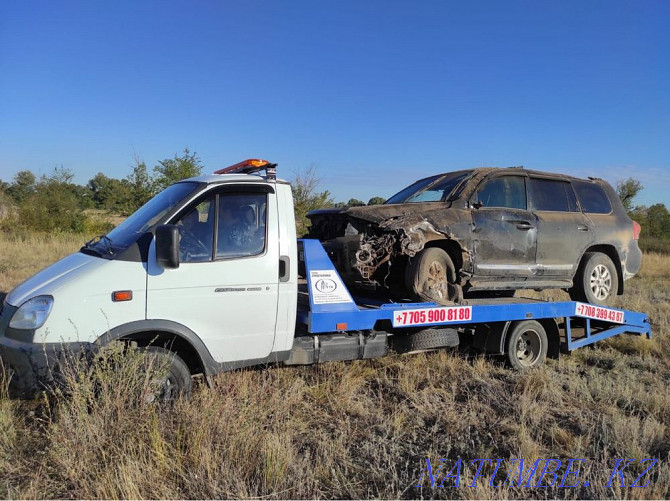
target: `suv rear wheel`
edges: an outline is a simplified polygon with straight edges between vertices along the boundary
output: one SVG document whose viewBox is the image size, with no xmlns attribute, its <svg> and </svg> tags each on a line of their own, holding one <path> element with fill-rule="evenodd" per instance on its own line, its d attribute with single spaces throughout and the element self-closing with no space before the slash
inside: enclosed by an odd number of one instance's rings
<svg viewBox="0 0 670 501">
<path fill-rule="evenodd" d="M 569 290 L 572 300 L 583 301 L 593 304 L 606 306 L 611 304 L 618 291 L 618 275 L 616 267 L 610 258 L 605 254 L 598 252 L 591 252 L 585 254 L 579 269 L 575 277 L 573 288 Z"/>
</svg>

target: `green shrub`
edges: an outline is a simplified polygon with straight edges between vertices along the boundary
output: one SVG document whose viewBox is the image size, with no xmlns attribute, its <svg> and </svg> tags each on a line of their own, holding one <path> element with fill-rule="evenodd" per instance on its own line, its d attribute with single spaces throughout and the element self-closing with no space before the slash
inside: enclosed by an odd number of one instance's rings
<svg viewBox="0 0 670 501">
<path fill-rule="evenodd" d="M 642 251 L 646 253 L 653 252 L 663 254 L 670 254 L 670 239 L 665 238 L 645 237 L 643 236 L 639 241 L 639 246 Z"/>
<path fill-rule="evenodd" d="M 85 231 L 87 218 L 82 209 L 76 195 L 64 184 L 49 179 L 37 186 L 36 192 L 21 202 L 18 207 L 18 224 L 32 230 L 48 232 L 61 231 L 81 233 Z"/>
</svg>

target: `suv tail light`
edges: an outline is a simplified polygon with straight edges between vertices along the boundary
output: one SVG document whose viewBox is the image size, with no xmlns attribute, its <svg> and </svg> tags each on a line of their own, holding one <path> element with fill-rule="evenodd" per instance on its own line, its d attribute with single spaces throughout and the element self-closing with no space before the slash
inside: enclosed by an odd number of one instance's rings
<svg viewBox="0 0 670 501">
<path fill-rule="evenodd" d="M 633 228 L 634 232 L 633 237 L 635 240 L 639 240 L 639 238 L 641 231 L 641 225 L 635 221 L 633 221 Z"/>
</svg>

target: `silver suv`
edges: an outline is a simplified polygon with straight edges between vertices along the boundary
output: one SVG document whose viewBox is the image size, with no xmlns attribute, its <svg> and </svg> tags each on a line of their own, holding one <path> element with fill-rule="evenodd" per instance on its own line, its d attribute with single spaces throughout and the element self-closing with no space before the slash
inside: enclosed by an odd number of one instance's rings
<svg viewBox="0 0 670 501">
<path fill-rule="evenodd" d="M 601 305 L 609 304 L 614 296 L 623 293 L 625 280 L 635 275 L 641 266 L 641 253 L 637 241 L 641 227 L 630 219 L 612 187 L 602 179 L 579 179 L 565 175 L 514 168 L 479 168 L 437 175 L 419 180 L 388 199 L 384 205 L 320 210 L 310 212 L 311 226 L 307 237 L 321 239 L 346 283 L 362 289 L 385 289 L 397 296 L 445 303 L 458 302 L 467 294 L 513 295 L 516 289 L 567 289 L 573 299 Z"/>
</svg>

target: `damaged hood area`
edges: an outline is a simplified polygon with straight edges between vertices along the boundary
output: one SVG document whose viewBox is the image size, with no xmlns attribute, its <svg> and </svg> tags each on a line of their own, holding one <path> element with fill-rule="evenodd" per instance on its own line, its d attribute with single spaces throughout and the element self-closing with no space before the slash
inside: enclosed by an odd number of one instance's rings
<svg viewBox="0 0 670 501">
<path fill-rule="evenodd" d="M 460 218 L 454 211 L 449 210 L 449 204 L 442 202 L 433 203 L 395 204 L 354 207 L 346 209 L 323 209 L 310 212 L 308 216 L 312 222 L 312 229 L 309 236 L 313 238 L 329 239 L 353 234 L 350 227 L 348 232 L 346 227 L 350 225 L 358 232 L 365 233 L 374 227 L 387 231 L 394 231 L 403 230 L 407 233 L 419 230 L 428 233 L 438 234 L 442 236 L 450 236 L 450 224 L 458 222 Z"/>
</svg>

